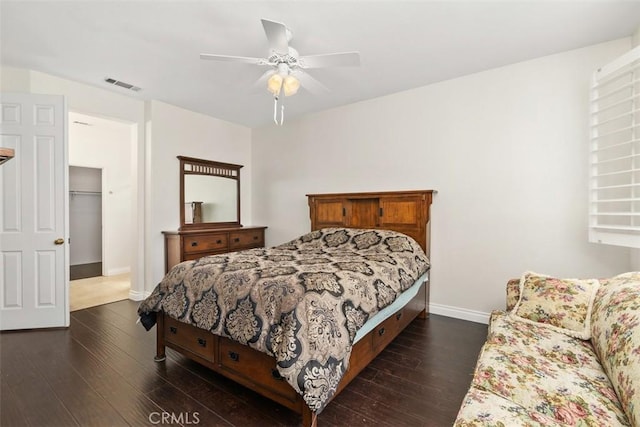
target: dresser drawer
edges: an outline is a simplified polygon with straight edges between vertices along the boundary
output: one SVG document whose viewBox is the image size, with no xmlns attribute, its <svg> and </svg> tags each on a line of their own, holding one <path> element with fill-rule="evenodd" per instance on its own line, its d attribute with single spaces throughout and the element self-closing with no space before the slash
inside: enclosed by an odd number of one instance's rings
<svg viewBox="0 0 640 427">
<path fill-rule="evenodd" d="M 261 230 L 256 230 L 236 231 L 230 233 L 230 248 L 238 248 L 259 247 L 264 246 L 264 230 L 260 229 Z"/>
<path fill-rule="evenodd" d="M 185 253 L 191 253 L 225 249 L 228 247 L 228 239 L 226 233 L 217 233 L 215 234 L 203 234 L 184 236 L 183 240 L 184 250 Z"/>
<path fill-rule="evenodd" d="M 215 337 L 209 332 L 184 323 L 171 318 L 165 315 L 164 321 L 165 337 L 166 342 L 172 344 L 176 345 L 209 361 L 214 361 L 214 357 Z"/>
<path fill-rule="evenodd" d="M 265 227 L 259 226 L 252 226 L 248 227 L 209 228 L 179 231 L 163 231 L 165 238 L 165 274 L 178 263 L 185 261 L 198 259 L 205 256 L 227 253 L 251 248 L 264 247 L 265 243 Z"/>
<path fill-rule="evenodd" d="M 262 384 L 270 391 L 278 394 L 290 400 L 294 400 L 297 394 L 293 388 L 289 385 L 285 379 L 280 376 L 276 368 L 274 358 L 251 348 L 226 338 L 221 337 L 219 341 L 219 348 L 220 352 L 218 362 L 226 371 L 251 382 L 255 381 Z"/>
</svg>

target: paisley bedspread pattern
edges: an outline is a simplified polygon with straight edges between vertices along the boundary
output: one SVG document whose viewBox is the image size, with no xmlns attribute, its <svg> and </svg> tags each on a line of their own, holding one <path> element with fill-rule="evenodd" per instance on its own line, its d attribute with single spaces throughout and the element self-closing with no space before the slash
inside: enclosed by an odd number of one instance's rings
<svg viewBox="0 0 640 427">
<path fill-rule="evenodd" d="M 429 267 L 429 261 L 417 242 L 405 235 L 393 231 L 333 228 L 314 231 L 282 245 L 266 249 L 257 249 L 206 257 L 176 265 L 140 306 L 138 312 L 142 317 L 162 309 L 173 318 L 229 338 L 275 357 L 279 372 L 303 398 L 312 410 L 320 412 L 333 395 L 347 367 L 355 333 L 370 317 L 394 301 L 397 296 L 412 285 Z"/>
</svg>

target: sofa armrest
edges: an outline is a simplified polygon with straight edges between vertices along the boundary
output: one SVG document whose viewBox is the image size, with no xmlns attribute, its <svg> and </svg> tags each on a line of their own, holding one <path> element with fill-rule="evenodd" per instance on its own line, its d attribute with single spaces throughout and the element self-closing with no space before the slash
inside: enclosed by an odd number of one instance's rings
<svg viewBox="0 0 640 427">
<path fill-rule="evenodd" d="M 520 287 L 520 279 L 511 279 L 507 282 L 506 289 L 506 311 L 511 311 L 514 307 L 519 299 Z"/>
</svg>

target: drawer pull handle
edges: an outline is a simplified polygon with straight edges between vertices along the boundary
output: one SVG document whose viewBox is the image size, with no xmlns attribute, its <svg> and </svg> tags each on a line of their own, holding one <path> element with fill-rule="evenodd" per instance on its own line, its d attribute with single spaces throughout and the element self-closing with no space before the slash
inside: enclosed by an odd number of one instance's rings
<svg viewBox="0 0 640 427">
<path fill-rule="evenodd" d="M 197 338 L 197 340 L 198 344 L 202 347 L 206 347 L 206 340 L 202 338 Z"/>
<path fill-rule="evenodd" d="M 281 380 L 280 381 L 284 380 L 284 377 L 279 373 L 277 369 L 272 369 L 272 377 L 277 380 Z"/>
<path fill-rule="evenodd" d="M 235 242 L 239 242 L 240 240 L 240 238 L 235 238 L 234 240 Z"/>
<path fill-rule="evenodd" d="M 378 332 L 379 336 L 380 336 L 384 335 L 385 331 L 385 328 L 383 327 L 381 328 L 380 328 Z"/>
<path fill-rule="evenodd" d="M 232 361 L 237 362 L 239 361 L 239 356 L 241 356 L 237 353 L 232 351 L 229 351 L 228 356 L 229 354 L 229 357 Z"/>
<path fill-rule="evenodd" d="M 223 242 L 221 240 L 217 240 L 216 242 L 217 244 L 221 244 Z"/>
<path fill-rule="evenodd" d="M 395 317 L 396 317 L 397 320 L 400 320 L 402 318 L 403 314 L 403 312 L 398 312 Z"/>
<path fill-rule="evenodd" d="M 191 246 L 194 247 L 198 246 L 198 242 L 196 241 L 192 242 L 191 241 Z"/>
<path fill-rule="evenodd" d="M 254 240 L 258 240 L 259 237 L 258 236 L 254 236 L 253 239 Z"/>
<path fill-rule="evenodd" d="M 176 334 L 177 332 L 177 328 L 172 326 L 169 329 L 172 334 Z"/>
</svg>

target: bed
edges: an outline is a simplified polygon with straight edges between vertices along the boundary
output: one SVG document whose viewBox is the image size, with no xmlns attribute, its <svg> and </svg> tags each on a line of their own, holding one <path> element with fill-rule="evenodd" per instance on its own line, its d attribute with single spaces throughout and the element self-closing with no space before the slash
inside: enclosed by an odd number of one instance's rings
<svg viewBox="0 0 640 427">
<path fill-rule="evenodd" d="M 157 322 L 157 362 L 165 359 L 165 347 L 169 347 L 213 370 L 301 414 L 304 427 L 317 425 L 318 416 L 328 403 L 415 318 L 427 316 L 429 260 L 428 256 L 430 191 L 309 195 L 312 231 L 282 245 L 212 256 L 182 263 L 172 268 L 138 310 L 144 326 L 149 329 Z"/>
</svg>

